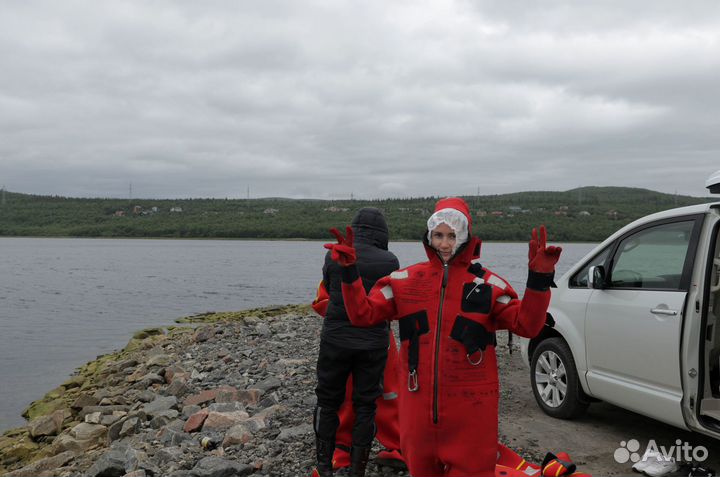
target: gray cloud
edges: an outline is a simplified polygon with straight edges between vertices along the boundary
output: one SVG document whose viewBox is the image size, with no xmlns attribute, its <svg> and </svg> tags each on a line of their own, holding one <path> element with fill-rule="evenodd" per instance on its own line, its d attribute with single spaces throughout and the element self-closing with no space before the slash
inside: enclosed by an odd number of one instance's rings
<svg viewBox="0 0 720 477">
<path fill-rule="evenodd" d="M 136 197 L 244 197 L 249 186 L 251 195 L 332 198 L 354 196 L 360 198 L 514 192 L 524 190 L 563 190 L 586 185 L 622 185 L 704 196 L 704 178 L 720 167 L 717 81 L 720 76 L 720 4 L 712 0 L 682 4 L 672 1 L 603 2 L 435 1 L 408 2 L 311 1 L 111 2 L 31 0 L 5 3 L 0 21 L 0 182 L 13 191 L 81 196 L 126 196 L 131 181 Z"/>
</svg>

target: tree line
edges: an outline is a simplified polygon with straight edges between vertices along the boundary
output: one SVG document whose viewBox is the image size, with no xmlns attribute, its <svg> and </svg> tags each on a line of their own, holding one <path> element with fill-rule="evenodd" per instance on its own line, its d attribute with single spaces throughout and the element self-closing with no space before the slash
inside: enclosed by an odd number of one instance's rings
<svg viewBox="0 0 720 477">
<path fill-rule="evenodd" d="M 430 197 L 372 200 L 302 200 L 279 198 L 245 199 L 97 199 L 34 195 L 6 192 L 0 208 L 0 236 L 81 237 L 245 238 L 254 239 L 329 239 L 329 227 L 343 227 L 350 223 L 355 212 L 362 207 L 376 207 L 384 211 L 393 240 L 418 240 L 425 231 L 425 223 L 438 198 Z M 526 241 L 533 226 L 546 224 L 552 241 L 600 241 L 624 225 L 642 216 L 671 208 L 709 202 L 714 199 L 666 194 L 645 189 L 612 187 L 586 187 L 562 192 L 523 192 L 510 194 L 463 197 L 471 208 L 474 232 L 484 240 Z"/>
</svg>

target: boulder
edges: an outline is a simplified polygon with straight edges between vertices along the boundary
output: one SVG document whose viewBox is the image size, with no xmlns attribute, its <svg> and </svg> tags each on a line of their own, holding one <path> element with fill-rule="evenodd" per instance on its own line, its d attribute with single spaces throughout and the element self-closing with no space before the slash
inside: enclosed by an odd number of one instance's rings
<svg viewBox="0 0 720 477">
<path fill-rule="evenodd" d="M 208 411 L 213 412 L 224 412 L 245 411 L 245 407 L 242 403 L 235 401 L 236 402 L 222 403 L 216 403 L 210 404 L 207 408 Z"/>
<path fill-rule="evenodd" d="M 31 437 L 36 438 L 46 436 L 56 436 L 62 429 L 62 424 L 66 416 L 66 411 L 62 410 L 59 410 L 52 413 L 51 415 L 39 417 L 35 419 L 28 424 L 28 429 Z"/>
<path fill-rule="evenodd" d="M 243 390 L 238 392 L 237 400 L 245 404 L 250 405 L 254 405 L 258 403 L 263 392 L 262 390 L 254 388 L 250 389 Z"/>
<path fill-rule="evenodd" d="M 96 412 L 99 412 L 104 415 L 108 414 L 112 414 L 117 411 L 127 412 L 129 410 L 129 406 L 125 405 L 109 405 L 105 406 L 84 406 L 78 414 L 78 418 L 83 419 L 85 415 Z"/>
<path fill-rule="evenodd" d="M 85 415 L 84 422 L 92 424 L 101 424 L 106 425 L 102 423 L 102 418 L 103 416 L 101 412 L 94 412 Z"/>
<path fill-rule="evenodd" d="M 184 452 L 182 448 L 178 447 L 166 447 L 158 450 L 155 455 L 156 460 L 161 464 L 165 464 L 179 461 L 184 457 Z"/>
<path fill-rule="evenodd" d="M 101 425 L 85 423 L 80 423 L 71 429 L 70 434 L 73 438 L 80 440 L 86 440 L 97 441 L 104 437 L 107 432 L 107 427 Z"/>
<path fill-rule="evenodd" d="M 261 390 L 264 393 L 266 393 L 282 386 L 281 381 L 276 377 L 273 376 L 253 385 L 253 388 Z"/>
<path fill-rule="evenodd" d="M 71 405 L 71 408 L 76 409 L 81 409 L 88 406 L 96 406 L 100 400 L 88 394 L 80 394 Z"/>
<path fill-rule="evenodd" d="M 165 394 L 172 396 L 181 397 L 189 392 L 186 379 L 182 378 L 175 378 L 170 384 L 165 391 Z"/>
<path fill-rule="evenodd" d="M 248 419 L 250 415 L 246 412 L 242 411 L 235 411 L 233 412 L 228 412 L 224 413 L 216 412 L 209 412 L 207 417 L 203 425 L 203 431 L 219 431 L 228 429 Z"/>
<path fill-rule="evenodd" d="M 159 354 L 149 358 L 145 364 L 148 367 L 156 366 L 167 367 L 172 363 L 173 359 L 172 357 L 166 354 Z"/>
<path fill-rule="evenodd" d="M 154 415 L 150 422 L 150 427 L 154 429 L 159 429 L 174 420 L 178 418 L 179 414 L 177 410 L 172 409 L 167 411 L 163 411 Z"/>
<path fill-rule="evenodd" d="M 239 464 L 233 461 L 227 460 L 220 457 L 211 456 L 200 459 L 190 473 L 193 477 L 240 477 L 251 474 L 255 471 L 251 466 Z"/>
<path fill-rule="evenodd" d="M 126 473 L 125 469 L 127 461 L 124 452 L 120 450 L 111 450 L 97 459 L 84 475 L 86 477 L 123 477 Z"/>
<path fill-rule="evenodd" d="M 77 454 L 82 453 L 98 444 L 97 440 L 80 440 L 68 434 L 63 433 L 54 439 L 52 445 L 52 451 L 55 453 L 60 453 L 70 451 Z"/>
<path fill-rule="evenodd" d="M 52 471 L 63 466 L 69 462 L 74 458 L 75 453 L 71 451 L 66 451 L 54 456 L 41 459 L 30 464 L 15 471 L 5 474 L 5 477 L 35 477 L 40 474 L 47 471 Z"/>
<path fill-rule="evenodd" d="M 140 428 L 140 419 L 137 417 L 133 417 L 126 419 L 123 423 L 119 433 L 119 437 L 125 437 L 134 434 L 138 432 Z"/>
<path fill-rule="evenodd" d="M 177 407 L 178 401 L 175 396 L 168 396 L 166 397 L 157 397 L 151 402 L 144 405 L 143 409 L 146 414 L 150 416 L 154 416 L 158 414 L 169 410 Z"/>
<path fill-rule="evenodd" d="M 187 421 L 184 425 L 183 430 L 186 432 L 190 433 L 199 431 L 202 427 L 209 413 L 210 412 L 206 409 L 194 413 Z"/>
<path fill-rule="evenodd" d="M 204 326 L 196 329 L 196 330 L 193 334 L 193 341 L 197 343 L 208 341 L 210 339 L 215 335 L 215 329 L 209 326 Z"/>
<path fill-rule="evenodd" d="M 174 429 L 169 425 L 160 429 L 156 435 L 156 438 L 163 444 L 167 446 L 176 446 L 187 440 L 191 439 L 191 436 L 187 433 L 180 431 Z"/>
<path fill-rule="evenodd" d="M 140 469 L 125 474 L 123 477 L 149 477 L 144 469 Z"/>
<path fill-rule="evenodd" d="M 306 423 L 301 425 L 282 429 L 280 433 L 276 439 L 284 442 L 295 440 L 300 438 L 306 435 L 314 432 L 312 425 Z"/>
<path fill-rule="evenodd" d="M 244 422 L 232 427 L 226 433 L 222 444 L 225 448 L 233 445 L 244 444 L 252 440 L 257 431 L 266 427 L 265 419 L 254 416 Z"/>
</svg>

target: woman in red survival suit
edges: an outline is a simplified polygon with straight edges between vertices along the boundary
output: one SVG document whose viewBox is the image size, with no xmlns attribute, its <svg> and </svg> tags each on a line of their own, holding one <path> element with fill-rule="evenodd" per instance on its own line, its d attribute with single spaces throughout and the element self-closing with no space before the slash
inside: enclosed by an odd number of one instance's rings
<svg viewBox="0 0 720 477">
<path fill-rule="evenodd" d="M 467 204 L 459 197 L 439 200 L 427 223 L 428 232 L 423 240 L 428 260 L 394 272 L 378 281 L 367 295 L 358 276 L 350 227 L 346 238 L 334 230 L 338 243 L 325 245 L 332 251 L 331 257 L 342 266 L 342 289 L 346 310 L 353 325 L 372 326 L 387 320 L 398 320 L 401 340 L 400 373 L 407 377 L 407 386 L 400 386 L 399 419 L 401 449 L 411 475 L 424 477 L 435 476 L 494 477 L 498 448 L 498 376 L 495 349 L 495 330 L 506 329 L 521 336 L 535 337 L 544 325 L 555 267 L 561 252 L 560 247 L 546 246 L 546 232 L 543 225 L 538 232 L 533 228 L 529 251 L 529 269 L 526 292 L 521 300 L 506 281 L 480 264 L 480 239 L 471 236 L 471 218 Z"/>
</svg>

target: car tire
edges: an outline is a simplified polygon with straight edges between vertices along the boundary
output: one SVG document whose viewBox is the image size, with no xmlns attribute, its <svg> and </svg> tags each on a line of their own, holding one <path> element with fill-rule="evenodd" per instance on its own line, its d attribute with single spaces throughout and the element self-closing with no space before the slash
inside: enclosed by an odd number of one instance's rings
<svg viewBox="0 0 720 477">
<path fill-rule="evenodd" d="M 532 388 L 536 401 L 541 409 L 550 416 L 563 419 L 571 419 L 581 416 L 586 410 L 589 404 L 583 397 L 584 394 L 579 381 L 574 359 L 568 345 L 562 338 L 554 337 L 541 341 L 533 351 L 531 363 L 531 378 Z"/>
</svg>

